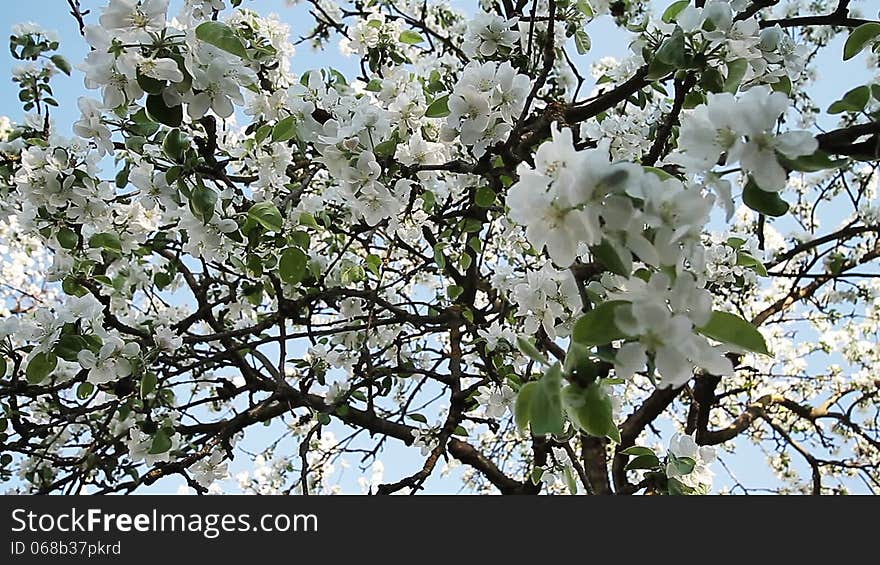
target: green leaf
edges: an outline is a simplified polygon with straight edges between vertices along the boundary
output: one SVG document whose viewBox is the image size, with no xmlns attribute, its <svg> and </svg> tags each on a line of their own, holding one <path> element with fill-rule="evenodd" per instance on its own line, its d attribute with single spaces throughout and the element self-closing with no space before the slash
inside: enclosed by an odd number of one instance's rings
<svg viewBox="0 0 880 565">
<path fill-rule="evenodd" d="M 0 379 L 2 379 L 6 374 L 8 369 L 8 365 L 6 360 L 5 357 L 0 356 Z"/>
<path fill-rule="evenodd" d="M 71 228 L 63 227 L 58 230 L 56 238 L 61 247 L 67 249 L 74 249 L 77 245 L 79 240 L 77 234 Z"/>
<path fill-rule="evenodd" d="M 311 238 L 307 232 L 299 230 L 297 230 L 290 234 L 290 241 L 301 249 L 306 251 L 310 248 Z"/>
<path fill-rule="evenodd" d="M 781 92 L 787 95 L 787 96 L 791 96 L 793 86 L 789 77 L 784 75 L 776 82 L 771 84 L 771 89 L 775 92 Z"/>
<path fill-rule="evenodd" d="M 600 263 L 613 273 L 626 277 L 630 276 L 632 272 L 632 255 L 628 250 L 619 248 L 607 239 L 603 239 L 600 244 L 590 247 L 590 251 Z"/>
<path fill-rule="evenodd" d="M 699 82 L 700 86 L 707 92 L 719 92 L 723 91 L 724 85 L 724 77 L 720 71 L 713 67 L 709 67 L 701 74 Z M 702 95 L 699 97 L 705 101 Z M 687 97 L 685 103 L 687 106 Z"/>
<path fill-rule="evenodd" d="M 619 431 L 613 420 L 613 406 L 611 398 L 600 384 L 594 382 L 585 388 L 575 384 L 567 385 L 563 392 L 563 399 L 566 410 L 573 424 L 581 430 L 596 437 L 608 437 L 616 441 L 620 441 Z"/>
<path fill-rule="evenodd" d="M 47 378 L 57 366 L 57 358 L 53 353 L 45 352 L 41 352 L 34 355 L 31 359 L 26 369 L 26 378 L 29 384 L 39 384 Z"/>
<path fill-rule="evenodd" d="M 143 74 L 139 70 L 136 76 L 136 80 L 138 84 L 145 93 L 150 94 L 160 94 L 166 86 L 166 82 L 163 80 L 156 79 Z"/>
<path fill-rule="evenodd" d="M 305 277 L 308 266 L 308 257 L 302 250 L 297 247 L 288 247 L 282 254 L 279 263 L 279 276 L 285 283 L 292 284 L 299 284 Z"/>
<path fill-rule="evenodd" d="M 211 188 L 206 186 L 202 183 L 198 183 L 191 192 L 189 201 L 191 209 L 195 215 L 199 217 L 203 222 L 207 223 L 213 217 L 215 210 L 215 206 L 218 200 L 218 193 Z"/>
<path fill-rule="evenodd" d="M 146 372 L 141 381 L 141 397 L 145 398 L 156 389 L 157 384 L 158 380 L 156 373 L 152 372 Z"/>
<path fill-rule="evenodd" d="M 695 91 L 690 91 L 685 97 L 683 105 L 684 109 L 692 109 L 696 107 L 706 103 L 707 100 L 705 95 L 701 92 Z M 718 90 L 713 90 L 710 92 L 718 92 Z"/>
<path fill-rule="evenodd" d="M 713 311 L 709 321 L 706 325 L 697 329 L 701 334 L 723 343 L 730 344 L 752 352 L 770 355 L 765 341 L 761 333 L 749 322 L 732 313 L 717 311 Z"/>
<path fill-rule="evenodd" d="M 577 7 L 580 12 L 589 18 L 593 18 L 595 14 L 591 5 L 588 0 L 577 0 Z"/>
<path fill-rule="evenodd" d="M 577 494 L 578 490 L 577 482 L 575 481 L 574 476 L 571 465 L 569 463 L 564 467 L 563 474 L 566 485 L 569 490 L 570 494 Z"/>
<path fill-rule="evenodd" d="M 56 344 L 53 348 L 53 353 L 57 356 L 69 362 L 77 362 L 79 352 L 88 347 L 88 342 L 81 336 L 74 334 L 66 334 L 61 336 Z"/>
<path fill-rule="evenodd" d="M 316 228 L 320 227 L 313 215 L 307 212 L 301 212 L 299 219 L 299 224 L 302 225 Z"/>
<path fill-rule="evenodd" d="M 664 63 L 655 57 L 650 60 L 647 78 L 649 80 L 657 80 L 665 77 L 677 69 L 675 66 Z"/>
<path fill-rule="evenodd" d="M 575 45 L 578 53 L 582 55 L 587 54 L 591 49 L 592 44 L 591 39 L 587 32 L 582 29 L 577 29 L 574 36 Z"/>
<path fill-rule="evenodd" d="M 662 180 L 666 180 L 676 178 L 666 170 L 657 167 L 649 166 L 643 167 L 646 172 L 650 172 L 658 177 Z"/>
<path fill-rule="evenodd" d="M 148 94 L 145 105 L 147 114 L 152 120 L 170 127 L 177 127 L 181 125 L 183 116 L 183 108 L 181 104 L 171 107 L 166 105 L 162 95 L 156 94 Z"/>
<path fill-rule="evenodd" d="M 261 143 L 273 132 L 274 126 L 268 124 L 264 124 L 257 129 L 255 133 L 254 138 L 255 143 L 259 145 Z"/>
<path fill-rule="evenodd" d="M 753 267 L 756 273 L 764 277 L 768 276 L 768 271 L 762 262 L 748 253 L 740 252 L 737 255 L 736 265 L 740 266 Z"/>
<path fill-rule="evenodd" d="M 660 462 L 658 457 L 652 453 L 651 454 L 641 455 L 637 456 L 628 463 L 625 468 L 626 470 L 647 469 L 653 469 L 659 466 Z"/>
<path fill-rule="evenodd" d="M 273 202 L 267 200 L 254 204 L 248 211 L 248 218 L 252 219 L 257 222 L 269 231 L 277 232 L 281 231 L 283 224 L 283 219 L 279 210 Z"/>
<path fill-rule="evenodd" d="M 477 189 L 475 196 L 475 203 L 482 208 L 489 208 L 495 203 L 496 197 L 496 193 L 490 188 L 486 186 L 482 186 Z"/>
<path fill-rule="evenodd" d="M 164 453 L 170 450 L 172 443 L 165 428 L 159 428 L 154 435 L 149 454 L 159 454 Z"/>
<path fill-rule="evenodd" d="M 88 243 L 91 248 L 102 248 L 109 251 L 121 254 L 122 250 L 122 246 L 120 238 L 116 233 L 110 232 L 101 232 L 91 236 Z"/>
<path fill-rule="evenodd" d="M 364 89 L 371 92 L 381 92 L 383 81 L 379 78 L 372 78 L 368 83 Z"/>
<path fill-rule="evenodd" d="M 627 336 L 616 326 L 614 319 L 615 308 L 625 303 L 621 301 L 607 301 L 599 304 L 593 309 L 581 316 L 575 323 L 572 334 L 572 338 L 575 342 L 586 345 L 603 345 Z"/>
<path fill-rule="evenodd" d="M 445 95 L 433 101 L 426 110 L 425 116 L 431 118 L 439 118 L 448 116 L 450 113 L 448 106 L 448 100 L 449 96 Z"/>
<path fill-rule="evenodd" d="M 666 23 L 670 23 L 674 21 L 677 17 L 689 3 L 690 0 L 678 0 L 670 5 L 663 13 L 661 17 L 662 21 Z"/>
<path fill-rule="evenodd" d="M 854 57 L 859 53 L 872 41 L 880 34 L 880 23 L 874 22 L 868 22 L 854 29 L 850 34 L 844 46 L 843 61 L 848 60 Z"/>
<path fill-rule="evenodd" d="M 449 298 L 454 301 L 464 292 L 464 288 L 458 285 L 451 285 L 446 288 L 446 293 Z"/>
<path fill-rule="evenodd" d="M 733 249 L 738 249 L 743 246 L 746 242 L 746 240 L 742 238 L 733 236 L 735 237 L 729 237 L 726 243 L 729 246 L 735 248 Z"/>
<path fill-rule="evenodd" d="M 272 131 L 272 142 L 281 142 L 293 139 L 296 135 L 296 120 L 294 116 L 289 116 L 282 119 L 277 122 Z"/>
<path fill-rule="evenodd" d="M 670 458 L 669 463 L 678 475 L 686 475 L 691 473 L 695 469 L 696 462 L 693 458 L 687 457 L 680 457 L 670 454 Z"/>
<path fill-rule="evenodd" d="M 536 467 L 531 470 L 530 475 L 530 479 L 532 483 L 536 485 L 540 482 L 542 478 L 544 473 L 544 469 L 540 467 Z"/>
<path fill-rule="evenodd" d="M 518 392 L 514 408 L 514 412 L 515 422 L 519 430 L 525 432 L 528 426 L 530 418 L 530 411 L 531 399 L 537 386 L 537 382 L 529 382 L 522 386 Z"/>
<path fill-rule="evenodd" d="M 562 372 L 559 363 L 554 363 L 539 380 L 530 400 L 529 419 L 533 435 L 560 434 L 564 431 L 565 421 L 562 404 L 561 384 Z"/>
<path fill-rule="evenodd" d="M 848 159 L 833 159 L 823 151 L 819 150 L 810 155 L 800 156 L 794 159 L 787 158 L 781 155 L 777 155 L 779 162 L 786 168 L 790 170 L 802 172 L 815 172 L 830 169 L 835 169 L 846 165 Z"/>
<path fill-rule="evenodd" d="M 727 63 L 727 78 L 724 83 L 724 92 L 733 93 L 737 92 L 742 81 L 749 66 L 748 60 L 741 58 Z"/>
<path fill-rule="evenodd" d="M 871 92 L 868 86 L 863 85 L 855 88 L 847 92 L 842 99 L 833 103 L 827 110 L 829 114 L 837 114 L 845 112 L 860 112 L 865 108 L 871 96 Z"/>
<path fill-rule="evenodd" d="M 249 58 L 247 52 L 243 44 L 230 27 L 220 22 L 212 21 L 201 23 L 196 29 L 196 36 L 197 38 L 223 50 L 245 59 Z"/>
<path fill-rule="evenodd" d="M 388 140 L 382 142 L 374 146 L 373 151 L 375 156 L 380 157 L 388 157 L 393 156 L 396 151 L 396 148 L 398 144 L 398 140 L 395 136 Z"/>
<path fill-rule="evenodd" d="M 620 453 L 633 456 L 655 455 L 652 449 L 642 446 L 632 446 L 630 447 L 620 451 Z"/>
<path fill-rule="evenodd" d="M 418 44 L 424 41 L 423 37 L 418 33 L 414 31 L 410 30 L 404 30 L 399 37 L 399 41 L 405 44 L 413 45 Z"/>
<path fill-rule="evenodd" d="M 590 355 L 590 348 L 574 341 L 570 341 L 563 365 L 563 372 L 567 375 L 574 375 L 582 382 L 589 382 L 595 379 L 597 375 L 597 368 Z"/>
<path fill-rule="evenodd" d="M 750 177 L 743 192 L 743 200 L 746 205 L 753 210 L 766 215 L 777 217 L 784 215 L 789 210 L 789 204 L 785 201 L 775 192 L 770 192 L 762 190 Z"/>
<path fill-rule="evenodd" d="M 66 58 L 59 54 L 57 54 L 50 57 L 51 60 L 55 66 L 65 74 L 69 76 L 71 75 L 71 67 L 70 63 L 66 59 Z"/>
<path fill-rule="evenodd" d="M 179 163 L 183 163 L 185 154 L 190 146 L 190 140 L 183 132 L 176 128 L 174 128 L 165 135 L 162 145 L 164 153 L 175 162 Z"/>
<path fill-rule="evenodd" d="M 668 486 L 667 486 L 669 495 L 677 496 L 691 494 L 694 490 L 694 489 L 686 485 L 677 479 L 671 477 L 668 481 Z"/>
<path fill-rule="evenodd" d="M 519 336 L 517 338 L 517 344 L 520 350 L 531 359 L 537 362 L 545 365 L 549 365 L 549 361 L 535 346 L 531 341 Z"/>
<path fill-rule="evenodd" d="M 76 395 L 78 399 L 82 400 L 86 400 L 91 396 L 94 391 L 94 385 L 88 382 L 84 382 L 79 384 L 76 390 Z"/>
<path fill-rule="evenodd" d="M 664 40 L 655 54 L 655 58 L 664 64 L 678 69 L 686 65 L 686 51 L 685 38 L 681 28 L 676 27 L 672 34 Z"/>
<path fill-rule="evenodd" d="M 411 413 L 406 415 L 412 420 L 425 424 L 427 424 L 427 418 L 423 415 L 419 413 Z"/>
</svg>

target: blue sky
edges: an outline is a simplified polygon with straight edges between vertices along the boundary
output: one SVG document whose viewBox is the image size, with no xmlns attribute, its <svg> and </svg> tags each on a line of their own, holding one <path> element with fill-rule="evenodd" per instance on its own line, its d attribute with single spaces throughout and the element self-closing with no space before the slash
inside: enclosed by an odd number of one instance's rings
<svg viewBox="0 0 880 565">
<path fill-rule="evenodd" d="M 48 29 L 58 31 L 61 38 L 62 52 L 75 66 L 84 56 L 88 49 L 78 34 L 75 22 L 69 14 L 65 0 L 32 1 L 4 1 L 0 22 L 0 28 L 7 33 L 16 22 L 33 21 Z M 815 98 L 821 108 L 825 108 L 850 88 L 869 80 L 870 76 L 861 57 L 845 63 L 841 63 L 842 41 L 839 37 L 821 56 L 818 62 L 820 79 L 814 91 Z M 75 70 L 72 77 L 61 75 L 52 80 L 55 96 L 62 106 L 52 111 L 61 132 L 70 133 L 70 126 L 77 117 L 76 99 L 87 92 L 83 85 L 81 72 Z M 592 38 L 593 52 L 582 60 L 587 70 L 593 58 L 608 56 L 623 57 L 627 52 L 626 40 L 606 18 L 592 23 L 588 30 Z M 740 441 L 741 452 L 729 459 L 740 480 L 749 485 L 773 483 L 774 479 L 763 457 L 754 446 Z M 354 75 L 356 61 L 343 56 L 333 47 L 317 55 L 304 45 L 299 47 L 292 63 L 294 72 L 298 74 L 313 68 L 335 67 L 348 76 Z M 262 13 L 275 13 L 290 24 L 292 36 L 296 37 L 307 33 L 310 20 L 303 6 L 290 7 L 284 0 L 249 0 L 244 3 Z M 386 470 L 385 481 L 393 481 L 416 470 L 421 460 L 392 439 L 382 457 Z M 0 91 L 0 115 L 7 115 L 15 121 L 21 117 L 22 111 L 17 99 L 15 87 L 8 78 L 15 63 L 7 53 L 0 57 L 0 78 L 4 85 Z M 444 478 L 436 471 L 426 485 L 428 492 L 455 492 L 459 489 L 458 472 Z M 356 458 L 348 457 L 352 467 L 346 471 L 342 483 L 347 492 L 358 492 L 356 479 L 360 475 Z M 258 452 L 262 443 L 274 436 L 278 428 L 260 429 L 247 441 L 250 447 Z M 83 9 L 92 9 L 86 20 L 94 23 L 105 1 L 82 0 Z M 154 487 L 158 492 L 173 492 L 179 483 L 173 478 Z M 716 463 L 716 487 L 731 484 L 721 466 Z M 239 458 L 231 467 L 234 472 L 249 467 Z M 337 437 L 344 437 L 350 430 L 334 426 Z M 288 454 L 297 459 L 294 443 L 287 442 Z M 170 15 L 178 12 L 180 0 L 172 0 Z M 471 7 L 475 2 L 454 1 L 455 6 Z M 588 93 L 592 85 L 587 83 L 584 91 Z M 833 122 L 827 120 L 824 124 L 833 128 Z M 670 2 L 659 2 L 661 8 Z"/>
</svg>

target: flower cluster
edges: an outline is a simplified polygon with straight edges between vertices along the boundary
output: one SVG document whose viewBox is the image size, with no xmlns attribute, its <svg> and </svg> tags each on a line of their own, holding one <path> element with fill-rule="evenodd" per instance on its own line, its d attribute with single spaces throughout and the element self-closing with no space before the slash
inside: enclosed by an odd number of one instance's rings
<svg viewBox="0 0 880 565">
<path fill-rule="evenodd" d="M 516 22 L 512 20 L 506 20 L 497 15 L 480 11 L 468 22 L 462 45 L 463 52 L 470 57 L 487 59 L 506 55 L 518 43 L 520 34 L 518 30 L 512 29 Z"/>
<path fill-rule="evenodd" d="M 775 133 L 775 126 L 790 104 L 789 98 L 781 92 L 771 92 L 770 87 L 753 87 L 738 98 L 728 93 L 710 94 L 708 103 L 695 109 L 681 128 L 679 147 L 680 154 L 672 159 L 684 166 L 689 171 L 705 173 L 719 163 L 727 165 L 739 162 L 743 172 L 750 176 L 762 190 L 773 192 L 779 191 L 785 187 L 787 172 L 779 161 L 780 156 L 791 159 L 814 153 L 818 147 L 816 140 L 808 131 L 789 131 L 779 134 Z"/>
<path fill-rule="evenodd" d="M 508 61 L 500 64 L 491 62 L 481 64 L 473 62 L 465 66 L 448 100 L 449 114 L 441 134 L 444 140 L 450 141 L 458 137 L 463 145 L 471 147 L 475 156 L 481 157 L 490 145 L 505 139 L 518 119 L 530 90 L 531 82 L 528 76 L 518 73 Z"/>
</svg>

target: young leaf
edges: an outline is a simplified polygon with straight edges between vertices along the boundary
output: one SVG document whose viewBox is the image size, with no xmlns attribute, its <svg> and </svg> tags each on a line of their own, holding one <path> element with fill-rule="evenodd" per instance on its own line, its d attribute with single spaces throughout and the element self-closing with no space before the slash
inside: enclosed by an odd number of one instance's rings
<svg viewBox="0 0 880 565">
<path fill-rule="evenodd" d="M 196 28 L 196 36 L 197 38 L 223 50 L 245 59 L 249 58 L 247 52 L 241 41 L 230 27 L 223 23 L 215 21 L 209 21 L 201 24 Z"/>
<path fill-rule="evenodd" d="M 33 384 L 39 384 L 48 377 L 57 366 L 57 358 L 53 353 L 41 352 L 34 355 L 29 362 L 25 372 L 28 383 Z"/>
<path fill-rule="evenodd" d="M 300 249 L 296 247 L 288 247 L 282 254 L 279 264 L 279 275 L 284 282 L 290 284 L 298 284 L 304 279 L 307 271 L 308 263 L 308 256 Z"/>
<path fill-rule="evenodd" d="M 794 159 L 789 159 L 781 155 L 777 156 L 781 164 L 786 168 L 793 171 L 806 172 L 815 172 L 823 170 L 840 168 L 847 163 L 847 159 L 831 159 L 828 154 L 819 150 L 810 155 L 800 156 Z"/>
<path fill-rule="evenodd" d="M 192 190 L 190 196 L 190 207 L 195 215 L 202 219 L 206 224 L 213 216 L 218 198 L 218 193 L 200 182 Z"/>
<path fill-rule="evenodd" d="M 686 62 L 686 53 L 685 38 L 681 28 L 676 27 L 672 34 L 664 40 L 655 54 L 655 58 L 662 63 L 676 68 L 680 68 L 684 66 Z"/>
<path fill-rule="evenodd" d="M 414 31 L 410 30 L 404 30 L 399 37 L 400 42 L 406 44 L 413 45 L 418 44 L 424 41 L 423 37 L 418 33 Z"/>
<path fill-rule="evenodd" d="M 55 237 L 62 248 L 69 249 L 74 249 L 78 243 L 78 236 L 72 229 L 65 227 L 61 227 Z"/>
<path fill-rule="evenodd" d="M 448 95 L 436 99 L 429 105 L 425 112 L 425 116 L 431 118 L 439 118 L 448 116 L 450 113 L 448 106 Z"/>
<path fill-rule="evenodd" d="M 628 249 L 617 247 L 607 239 L 603 239 L 600 244 L 590 247 L 590 250 L 597 260 L 611 272 L 628 278 L 632 272 L 632 256 Z"/>
<path fill-rule="evenodd" d="M 530 418 L 530 413 L 531 399 L 537 386 L 537 382 L 529 382 L 521 387 L 517 394 L 514 409 L 515 422 L 519 430 L 526 431 Z"/>
<path fill-rule="evenodd" d="M 141 397 L 144 398 L 156 389 L 157 383 L 157 377 L 156 373 L 152 372 L 148 372 L 144 374 L 141 383 Z"/>
<path fill-rule="evenodd" d="M 727 78 L 724 83 L 723 92 L 736 93 L 749 66 L 748 60 L 741 58 L 727 63 Z"/>
<path fill-rule="evenodd" d="M 578 29 L 574 35 L 575 45 L 578 53 L 582 55 L 587 54 L 590 50 L 592 45 L 590 36 L 582 29 Z"/>
<path fill-rule="evenodd" d="M 166 134 L 162 145 L 164 153 L 175 162 L 183 164 L 185 153 L 190 146 L 189 138 L 182 132 L 178 129 L 174 128 Z"/>
<path fill-rule="evenodd" d="M 843 98 L 833 103 L 827 110 L 829 114 L 837 114 L 845 112 L 861 112 L 866 106 L 871 96 L 870 88 L 866 85 L 862 85 L 851 90 L 846 93 Z"/>
<path fill-rule="evenodd" d="M 170 450 L 172 443 L 165 428 L 159 428 L 154 435 L 149 454 L 159 454 L 164 453 Z"/>
<path fill-rule="evenodd" d="M 598 437 L 608 437 L 616 441 L 620 440 L 619 431 L 613 420 L 613 407 L 611 399 L 600 384 L 594 382 L 585 388 L 574 384 L 566 386 L 563 393 L 563 398 L 565 402 L 565 407 L 569 417 L 576 427 L 589 434 Z"/>
<path fill-rule="evenodd" d="M 662 21 L 666 23 L 670 23 L 674 21 L 681 12 L 687 7 L 691 0 L 679 0 L 672 3 L 663 13 L 661 17 Z"/>
<path fill-rule="evenodd" d="M 561 369 L 558 362 L 548 369 L 544 376 L 539 380 L 530 400 L 529 418 L 533 435 L 560 434 L 564 431 L 565 421 L 563 411 L 561 395 Z"/>
<path fill-rule="evenodd" d="M 869 22 L 861 25 L 853 30 L 850 34 L 844 46 L 844 50 L 843 61 L 848 60 L 854 57 L 858 54 L 872 41 L 880 34 L 880 23 L 874 22 Z"/>
<path fill-rule="evenodd" d="M 743 266 L 752 267 L 758 275 L 765 277 L 768 276 L 768 272 L 763 263 L 756 258 L 746 253 L 741 252 L 737 254 L 736 266 Z"/>
<path fill-rule="evenodd" d="M 732 313 L 717 311 L 713 311 L 708 323 L 697 330 L 702 334 L 720 342 L 733 345 L 752 352 L 770 355 L 765 341 L 761 333 L 749 322 Z"/>
<path fill-rule="evenodd" d="M 88 243 L 91 248 L 102 248 L 109 251 L 121 254 L 122 250 L 122 246 L 121 241 L 118 235 L 112 232 L 101 232 L 91 236 Z"/>
<path fill-rule="evenodd" d="M 575 342 L 586 345 L 603 345 L 627 336 L 616 325 L 614 319 L 615 309 L 624 303 L 621 301 L 607 301 L 599 304 L 579 318 L 575 323 L 572 334 L 572 338 Z"/>
<path fill-rule="evenodd" d="M 183 108 L 181 104 L 170 107 L 166 105 L 162 96 L 158 94 L 149 94 L 146 100 L 146 112 L 153 121 L 172 127 L 178 127 L 182 123 L 183 113 Z"/>
<path fill-rule="evenodd" d="M 50 58 L 54 65 L 65 74 L 69 76 L 71 73 L 71 67 L 70 63 L 66 59 L 66 58 L 59 54 L 55 54 Z"/>
<path fill-rule="evenodd" d="M 496 199 L 496 193 L 490 188 L 486 186 L 482 186 L 477 189 L 475 196 L 475 203 L 482 208 L 488 208 L 492 206 Z"/>
<path fill-rule="evenodd" d="M 545 365 L 549 365 L 549 361 L 535 346 L 531 341 L 521 337 L 517 337 L 517 344 L 520 350 L 530 358 L 537 362 Z"/>
<path fill-rule="evenodd" d="M 77 398 L 81 400 L 85 400 L 89 398 L 93 393 L 95 388 L 93 384 L 88 382 L 83 382 L 78 385 L 76 390 L 76 394 Z"/>
<path fill-rule="evenodd" d="M 283 224 L 283 219 L 279 210 L 273 202 L 267 200 L 254 204 L 248 211 L 248 217 L 257 222 L 269 231 L 277 232 L 282 230 Z"/>
<path fill-rule="evenodd" d="M 679 476 L 690 474 L 695 469 L 696 462 L 693 458 L 687 457 L 678 457 L 671 454 L 669 464 Z"/>
<path fill-rule="evenodd" d="M 750 177 L 743 192 L 743 201 L 751 209 L 763 214 L 776 217 L 784 215 L 789 210 L 789 204 L 785 201 L 775 192 L 769 192 L 761 189 Z"/>
<path fill-rule="evenodd" d="M 281 142 L 293 139 L 296 135 L 296 120 L 294 116 L 289 116 L 282 119 L 277 122 L 272 131 L 272 136 L 271 138 L 273 142 Z"/>
<path fill-rule="evenodd" d="M 654 455 L 654 452 L 650 448 L 642 446 L 632 446 L 625 449 L 620 452 L 620 453 L 632 456 Z"/>
<path fill-rule="evenodd" d="M 637 456 L 628 463 L 625 468 L 626 470 L 647 469 L 653 469 L 659 466 L 660 462 L 657 456 L 652 453 L 648 454 Z"/>
</svg>

